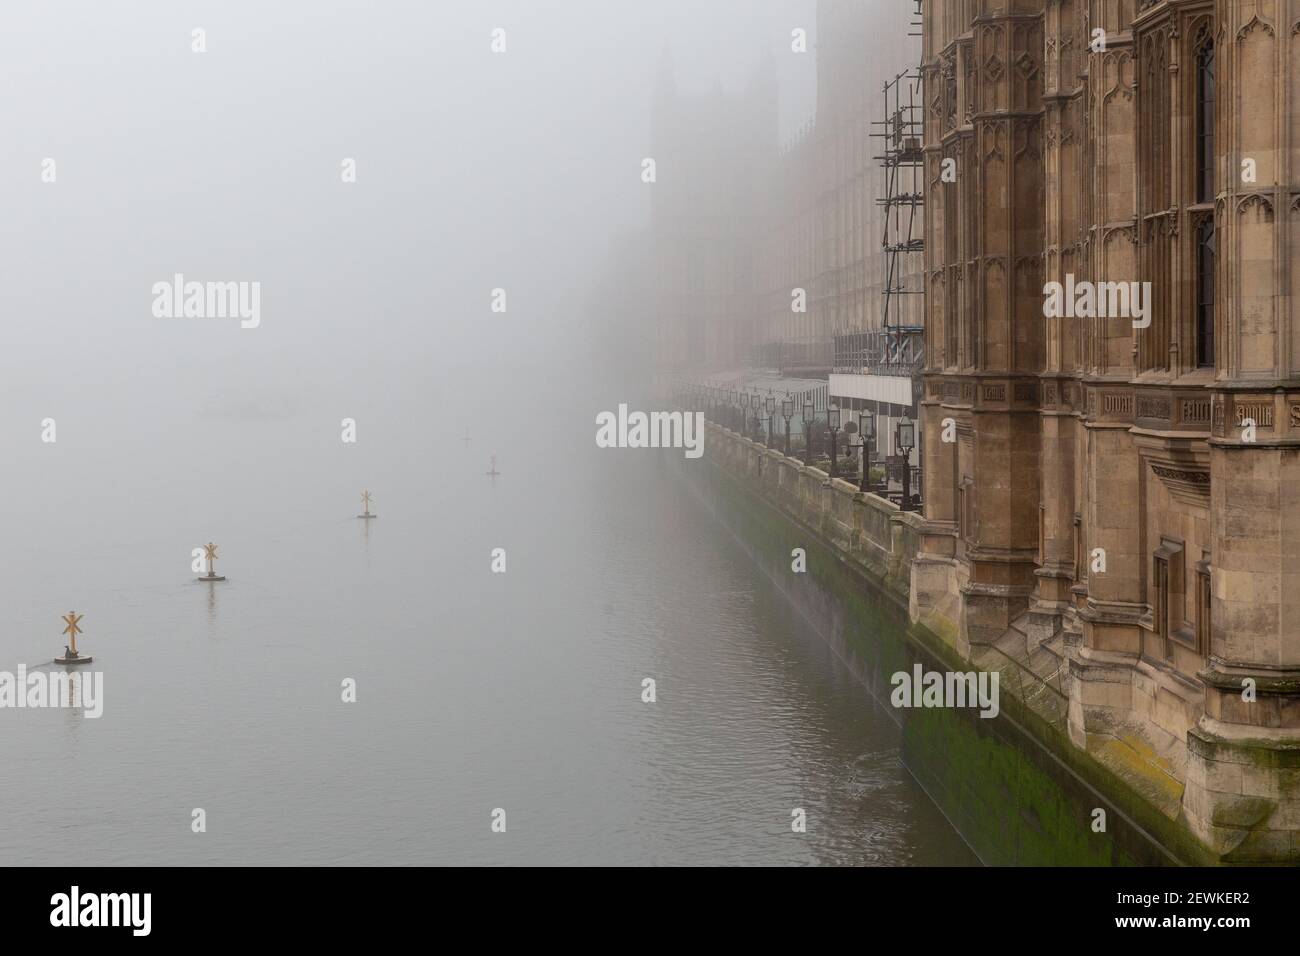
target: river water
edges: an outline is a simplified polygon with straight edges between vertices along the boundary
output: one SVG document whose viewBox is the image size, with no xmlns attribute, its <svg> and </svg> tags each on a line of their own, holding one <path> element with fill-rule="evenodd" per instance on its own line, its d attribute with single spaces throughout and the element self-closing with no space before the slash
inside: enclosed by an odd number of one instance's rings
<svg viewBox="0 0 1300 956">
<path fill-rule="evenodd" d="M 7 864 L 975 864 L 973 855 L 900 764 L 897 727 L 689 492 L 664 457 L 681 451 L 599 450 L 594 445 L 594 413 L 627 398 L 609 390 L 548 387 L 542 370 L 519 368 L 511 380 L 535 385 L 476 391 L 450 371 L 442 390 L 394 376 L 392 399 L 410 415 L 358 415 L 359 442 L 340 442 L 340 417 L 288 396 L 196 415 L 166 409 L 80 406 L 61 421 L 58 444 L 16 443 L 6 492 L 8 544 L 0 558 L 7 615 L 0 637 L 0 670 L 45 667 L 63 646 L 61 614 L 83 613 L 80 647 L 103 675 L 102 717 L 71 709 L 0 709 L 0 862 Z M 190 551 L 212 539 L 226 583 L 195 583 Z M 521 427 L 520 394 L 547 397 L 551 428 Z M 372 490 L 377 520 L 357 520 L 362 488 Z M 793 809 L 806 811 L 807 833 L 791 832 Z M 505 548 L 505 573 L 492 572 L 492 548 Z M 642 702 L 643 679 L 655 680 L 656 702 Z M 207 832 L 192 832 L 194 809 L 203 808 Z M 344 679 L 355 680 L 356 702 L 342 701 Z M 495 809 L 505 810 L 505 833 L 491 830 Z M 494 453 L 501 476 L 485 475 Z"/>
</svg>

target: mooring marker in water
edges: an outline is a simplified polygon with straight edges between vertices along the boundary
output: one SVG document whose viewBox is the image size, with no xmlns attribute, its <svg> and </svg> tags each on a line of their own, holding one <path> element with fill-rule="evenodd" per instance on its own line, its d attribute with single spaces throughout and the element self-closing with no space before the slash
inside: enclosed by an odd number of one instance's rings
<svg viewBox="0 0 1300 956">
<path fill-rule="evenodd" d="M 220 576 L 215 574 L 215 561 L 217 557 L 217 547 L 214 543 L 210 542 L 203 546 L 205 559 L 207 560 L 208 568 L 207 574 L 199 576 L 197 580 L 211 582 L 226 580 L 225 576 Z"/>
<path fill-rule="evenodd" d="M 70 636 L 70 645 L 65 645 L 65 656 L 55 658 L 54 663 L 72 665 L 90 663 L 94 659 L 90 656 L 83 656 L 78 653 L 76 646 L 76 635 L 82 632 L 78 622 L 85 616 L 72 611 L 62 618 L 67 625 L 62 633 Z"/>
<path fill-rule="evenodd" d="M 371 519 L 378 516 L 371 513 L 369 507 L 371 499 L 371 494 L 368 490 L 364 490 L 361 495 L 363 502 L 364 512 L 356 517 L 360 519 Z"/>
</svg>

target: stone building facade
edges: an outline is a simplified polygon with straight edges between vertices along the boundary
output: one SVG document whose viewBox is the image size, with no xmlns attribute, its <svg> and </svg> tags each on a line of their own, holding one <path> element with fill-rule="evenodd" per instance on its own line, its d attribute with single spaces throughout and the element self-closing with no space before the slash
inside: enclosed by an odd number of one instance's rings
<svg viewBox="0 0 1300 956">
<path fill-rule="evenodd" d="M 912 615 L 964 651 L 991 644 L 1043 678 L 1064 673 L 1070 738 L 1111 767 L 1225 861 L 1300 859 L 1300 202 L 1300 0 L 945 0 L 925 3 L 927 350 L 922 432 L 926 462 L 923 543 L 913 568 Z M 1064 314 L 1047 303 L 1054 282 L 1072 305 Z"/>
<path fill-rule="evenodd" d="M 764 315 L 761 362 L 794 374 L 825 376 L 832 365 L 832 336 L 837 332 L 878 327 L 885 272 L 882 250 L 883 212 L 878 203 L 882 174 L 875 157 L 882 149 L 872 136 L 873 122 L 882 118 L 881 87 L 888 71 L 864 52 L 880 45 L 881 25 L 868 6 L 849 0 L 822 0 L 817 4 L 816 49 L 817 98 L 814 116 L 784 148 L 770 187 L 775 198 L 773 217 L 763 249 Z M 792 291 L 801 288 L 806 296 L 806 311 L 792 309 Z"/>
</svg>

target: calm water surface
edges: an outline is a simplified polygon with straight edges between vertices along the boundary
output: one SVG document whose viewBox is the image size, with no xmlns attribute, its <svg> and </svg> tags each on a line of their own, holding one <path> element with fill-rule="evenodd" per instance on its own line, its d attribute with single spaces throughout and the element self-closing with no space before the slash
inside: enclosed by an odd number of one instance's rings
<svg viewBox="0 0 1300 956">
<path fill-rule="evenodd" d="M 88 407 L 61 422 L 58 445 L 18 444 L 5 493 L 8 544 L 0 558 L 6 613 L 0 637 L 0 669 L 48 664 L 62 646 L 60 614 L 84 613 L 81 647 L 104 673 L 104 716 L 95 720 L 71 710 L 0 710 L 0 862 L 7 864 L 508 864 L 975 864 L 975 858 L 899 763 L 897 728 L 656 456 L 681 452 L 596 450 L 593 415 L 627 396 L 547 394 L 553 415 L 520 406 L 517 395 L 547 395 L 540 375 L 533 390 L 430 389 L 469 400 L 412 399 L 410 416 L 359 417 L 359 444 L 340 443 L 337 413 L 286 402 L 196 416 L 156 408 Z M 215 540 L 225 584 L 194 583 L 190 549 Z M 374 492 L 375 522 L 356 521 L 363 486 Z M 791 808 L 807 809 L 809 833 L 790 832 Z M 507 549 L 507 573 L 490 573 L 492 548 Z M 658 703 L 641 703 L 642 678 L 657 680 Z M 191 809 L 206 810 L 207 833 L 191 833 Z M 507 833 L 490 832 L 490 813 L 505 808 Z M 357 703 L 340 701 L 345 677 L 357 680 Z M 485 476 L 493 452 L 503 476 Z"/>
</svg>

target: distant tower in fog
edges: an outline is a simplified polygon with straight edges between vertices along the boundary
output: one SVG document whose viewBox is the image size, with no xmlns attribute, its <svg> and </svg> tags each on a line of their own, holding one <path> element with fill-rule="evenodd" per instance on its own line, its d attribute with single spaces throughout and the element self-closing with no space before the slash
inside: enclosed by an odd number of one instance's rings
<svg viewBox="0 0 1300 956">
<path fill-rule="evenodd" d="M 664 371 L 736 368 L 751 358 L 761 304 L 756 276 L 758 246 L 768 214 L 771 182 L 778 146 L 776 63 L 770 51 L 763 53 L 755 75 L 741 92 L 727 93 L 717 84 L 711 92 L 679 92 L 667 50 L 660 63 L 653 100 L 651 156 L 656 160 L 657 180 L 651 188 L 657 368 Z"/>
</svg>

